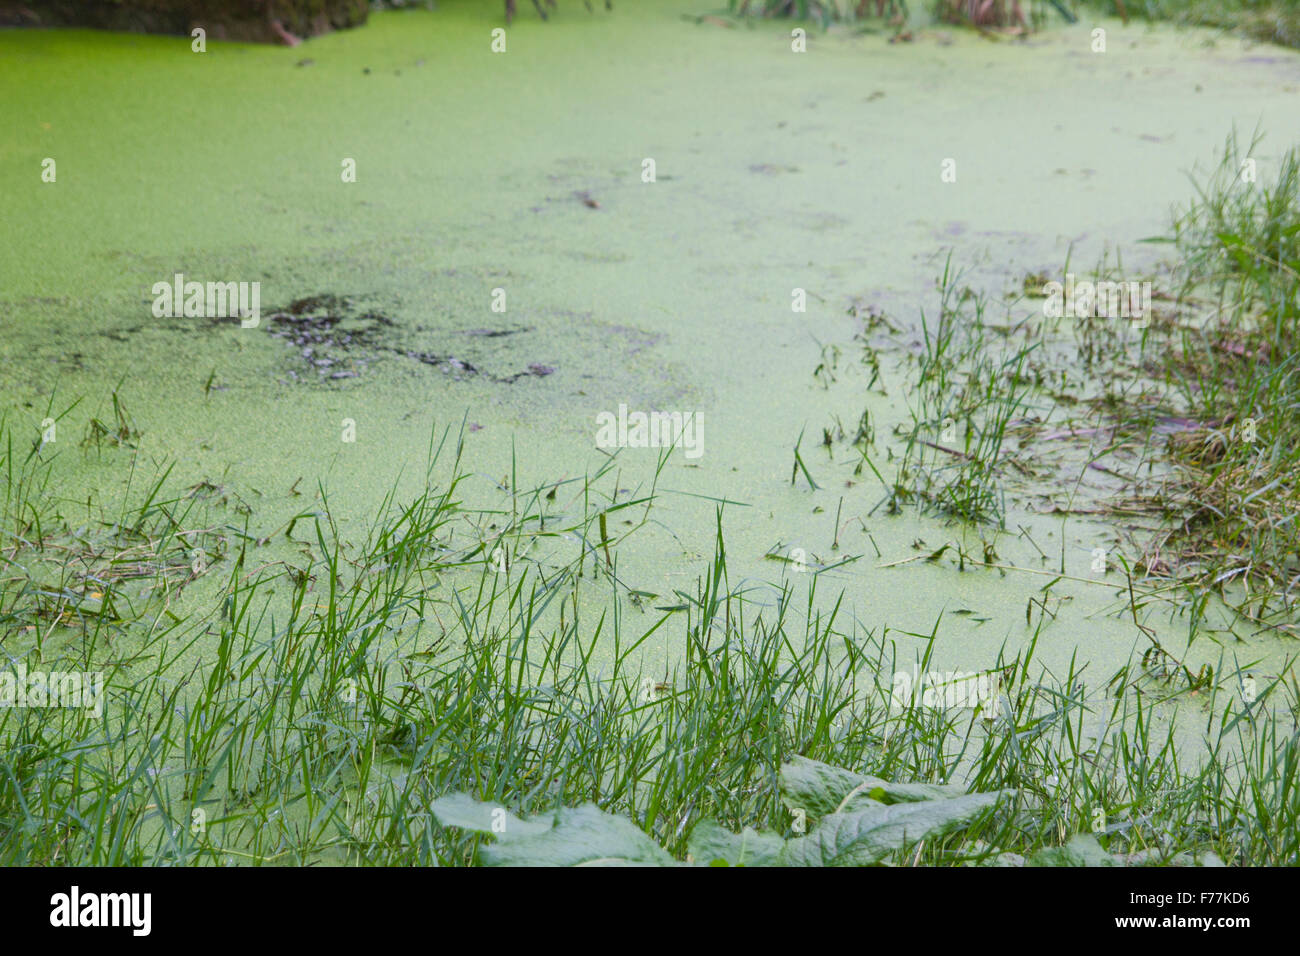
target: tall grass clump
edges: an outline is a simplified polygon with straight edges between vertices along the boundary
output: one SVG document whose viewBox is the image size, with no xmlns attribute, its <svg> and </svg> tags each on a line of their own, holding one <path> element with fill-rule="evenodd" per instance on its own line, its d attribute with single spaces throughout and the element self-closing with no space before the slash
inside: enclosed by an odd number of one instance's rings
<svg viewBox="0 0 1300 956">
<path fill-rule="evenodd" d="M 1027 359 L 1036 346 L 993 346 L 985 323 L 986 299 L 961 282 L 961 275 L 953 270 L 950 257 L 938 281 L 939 305 L 933 320 L 921 314 L 921 349 L 915 357 L 915 375 L 911 377 L 909 407 L 911 426 L 902 436 L 904 442 L 898 471 L 889 494 L 890 510 L 895 512 L 910 499 L 957 519 L 973 523 L 1002 521 L 1006 509 L 1000 476 L 1005 463 L 1007 431 L 1027 402 L 1029 384 L 1025 373 Z"/>
<path fill-rule="evenodd" d="M 1197 200 L 1180 214 L 1175 224 L 1179 294 L 1176 321 L 1153 329 L 1147 345 L 1157 355 L 1172 396 L 1198 426 L 1171 437 L 1168 451 L 1178 467 L 1172 493 L 1178 504 L 1180 538 L 1185 542 L 1184 560 L 1200 568 L 1215 587 L 1236 581 L 1258 597 L 1260 608 L 1277 599 L 1290 608 L 1300 571 L 1300 483 L 1297 479 L 1300 457 L 1300 361 L 1300 152 L 1292 148 L 1273 162 L 1254 159 L 1259 139 L 1243 152 L 1234 136 L 1228 141 L 1218 167 L 1197 186 Z"/>
</svg>

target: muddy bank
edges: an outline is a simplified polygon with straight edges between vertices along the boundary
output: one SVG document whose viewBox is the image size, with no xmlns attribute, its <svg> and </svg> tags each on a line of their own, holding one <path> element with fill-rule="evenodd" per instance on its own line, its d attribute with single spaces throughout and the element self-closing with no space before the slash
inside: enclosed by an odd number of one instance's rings
<svg viewBox="0 0 1300 956">
<path fill-rule="evenodd" d="M 0 3 L 0 26 L 43 28 L 85 27 L 111 31 L 191 36 L 196 28 L 215 40 L 295 45 L 305 38 L 365 24 L 370 9 L 366 0 L 275 0 L 268 2 L 212 2 L 208 0 L 155 0 L 127 3 L 83 2 L 79 0 L 27 0 L 23 3 Z"/>
</svg>

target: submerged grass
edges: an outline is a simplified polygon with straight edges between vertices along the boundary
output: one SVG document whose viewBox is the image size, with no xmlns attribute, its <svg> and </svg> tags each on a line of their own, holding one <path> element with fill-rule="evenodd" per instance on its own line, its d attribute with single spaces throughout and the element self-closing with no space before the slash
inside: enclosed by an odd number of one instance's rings
<svg viewBox="0 0 1300 956">
<path fill-rule="evenodd" d="M 10 864 L 461 864 L 474 861 L 481 836 L 438 824 L 431 805 L 440 796 L 460 792 L 525 815 L 588 801 L 627 818 L 679 860 L 704 819 L 794 836 L 799 822 L 781 791 L 781 767 L 796 754 L 890 780 L 959 784 L 974 791 L 1015 790 L 1016 796 L 953 835 L 892 851 L 886 862 L 937 865 L 1004 862 L 1094 831 L 1112 852 L 1149 851 L 1150 862 L 1208 850 L 1231 863 L 1295 863 L 1298 851 L 1296 687 L 1278 680 L 1244 702 L 1231 686 L 1208 687 L 1205 757 L 1190 765 L 1152 703 L 1162 679 L 1136 661 L 1101 692 L 1074 670 L 1058 679 L 1034 664 L 1034 647 L 996 662 L 997 696 L 965 711 L 890 691 L 898 672 L 926 673 L 943 620 L 927 635 L 870 630 L 822 594 L 817 573 L 802 596 L 784 580 L 768 601 L 730 582 L 721 503 L 713 530 L 714 548 L 694 588 L 663 597 L 629 590 L 618 578 L 617 555 L 637 526 L 615 538 L 605 517 L 622 510 L 647 520 L 659 494 L 653 487 L 614 505 L 612 464 L 585 478 L 521 488 L 516 468 L 503 484 L 503 508 L 475 512 L 459 502 L 461 444 L 445 431 L 432 446 L 424 490 L 402 504 L 393 491 L 381 503 L 365 543 L 347 546 L 332 521 L 327 498 L 289 524 L 313 555 L 304 566 L 253 559 L 267 541 L 232 523 L 218 526 L 233 544 L 194 580 L 209 589 L 198 611 L 178 615 L 167 609 L 179 583 L 158 567 L 155 592 L 128 615 L 56 622 L 39 642 L 25 628 L 46 566 L 73 566 L 81 558 L 49 544 L 70 533 L 42 489 L 54 464 L 5 441 L 4 577 L 0 598 L 6 672 L 98 671 L 107 683 L 102 711 L 73 706 L 0 707 L 0 861 Z M 105 535 L 171 518 L 156 538 L 183 536 L 185 495 L 167 495 L 163 474 Z M 643 654 L 651 638 L 673 633 L 685 649 L 676 665 Z M 924 641 L 920 660 L 896 659 L 897 637 Z"/>
<path fill-rule="evenodd" d="M 1001 479 L 1007 431 L 1025 406 L 1029 384 L 1025 376 L 1026 364 L 1037 345 L 993 347 L 985 321 L 986 299 L 964 283 L 949 259 L 938 281 L 939 305 L 933 324 L 921 313 L 922 346 L 915 357 L 915 374 L 909 377 L 909 426 L 902 432 L 903 445 L 895 479 L 886 483 L 888 511 L 896 514 L 907 501 L 915 501 L 969 523 L 1002 522 L 1006 511 Z"/>
</svg>

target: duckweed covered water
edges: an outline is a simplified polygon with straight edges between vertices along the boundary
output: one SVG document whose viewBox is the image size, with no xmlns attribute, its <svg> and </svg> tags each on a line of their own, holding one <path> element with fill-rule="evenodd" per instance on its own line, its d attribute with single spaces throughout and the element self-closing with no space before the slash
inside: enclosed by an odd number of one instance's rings
<svg viewBox="0 0 1300 956">
<path fill-rule="evenodd" d="M 1012 501 L 1005 532 L 956 527 L 936 517 L 874 510 L 882 491 L 847 443 L 819 439 L 869 410 L 880 444 L 906 411 L 900 376 L 887 372 L 882 395 L 859 360 L 863 316 L 879 309 L 901 330 L 890 337 L 895 358 L 918 349 L 921 311 L 935 309 L 934 280 L 949 253 L 992 288 L 1121 247 L 1127 268 L 1146 268 L 1156 256 L 1138 240 L 1167 232 L 1170 205 L 1192 195 L 1183 171 L 1212 154 L 1232 127 L 1288 131 L 1300 90 L 1300 55 L 1191 33 L 1107 23 L 1108 52 L 1092 53 L 1089 22 L 1008 44 L 959 31 L 921 30 L 912 44 L 887 44 L 881 35 L 812 34 L 808 55 L 793 55 L 782 24 L 728 30 L 681 19 L 697 5 L 679 2 L 514 24 L 504 56 L 489 50 L 496 9 L 476 4 L 373 17 L 365 28 L 285 49 L 214 43 L 200 56 L 183 39 L 63 31 L 0 32 L 0 182 L 4 182 L 4 253 L 0 260 L 0 391 L 11 419 L 38 429 L 47 409 L 85 399 L 59 426 L 57 490 L 65 515 L 107 512 L 168 462 L 175 487 L 219 486 L 230 521 L 267 537 L 326 493 L 344 538 L 359 542 L 388 489 L 400 500 L 421 488 L 431 430 L 464 425 L 465 504 L 508 510 L 507 490 L 582 478 L 607 461 L 595 444 L 598 414 L 620 408 L 693 412 L 703 421 L 703 456 L 672 452 L 657 482 L 653 520 L 616 549 L 627 614 L 692 589 L 710 562 L 719 499 L 733 583 L 773 606 L 782 576 L 803 584 L 796 566 L 766 558 L 799 550 L 811 569 L 833 565 L 818 588 L 872 630 L 887 628 L 909 660 L 940 621 L 933 666 L 982 670 L 1028 643 L 1042 614 L 1026 610 L 1065 566 L 1036 656 L 1053 669 L 1081 659 L 1098 687 L 1146 644 L 1139 622 L 1181 653 L 1190 621 L 1176 605 L 1154 600 L 1132 614 L 1123 576 L 1095 574 L 1093 548 L 1114 546 L 1114 527 L 1088 516 L 1043 515 L 1032 501 Z M 177 273 L 200 280 L 261 282 L 261 325 L 153 317 L 151 287 Z M 1289 639 L 1215 613 L 1184 659 L 1194 669 L 1236 649 L 1271 677 L 1289 668 Z M 139 432 L 138 451 L 77 447 L 90 418 L 111 419 L 114 388 Z M 649 490 L 659 453 L 631 447 L 620 452 L 608 492 L 621 502 Z M 643 648 L 650 669 L 667 668 L 683 652 L 681 629 L 661 628 Z M 221 587 L 216 575 L 177 596 L 174 613 L 202 610 Z M 921 561 L 949 542 L 1013 570 L 974 568 L 952 553 Z M 274 537 L 261 560 L 302 560 L 302 548 Z M 790 473 L 799 450 L 817 489 Z M 57 160 L 57 183 L 40 182 L 43 158 Z M 807 290 L 807 312 L 791 311 L 792 289 Z M 201 640 L 178 669 L 212 652 Z M 356 183 L 341 181 L 344 161 L 356 160 Z M 944 160 L 955 159 L 956 182 L 940 178 Z M 593 609 L 612 599 L 607 589 L 592 589 Z M 657 181 L 643 183 L 644 160 L 654 160 Z"/>
</svg>

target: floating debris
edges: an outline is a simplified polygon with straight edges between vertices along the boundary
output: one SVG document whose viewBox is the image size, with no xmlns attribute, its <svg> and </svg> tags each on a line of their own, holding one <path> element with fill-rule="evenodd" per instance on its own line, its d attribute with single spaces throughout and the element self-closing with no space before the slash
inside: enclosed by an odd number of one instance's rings
<svg viewBox="0 0 1300 956">
<path fill-rule="evenodd" d="M 463 334 L 471 336 L 491 338 L 502 337 L 533 331 L 533 327 L 525 327 L 527 328 L 494 330 L 481 328 L 479 329 L 467 330 Z"/>
</svg>

